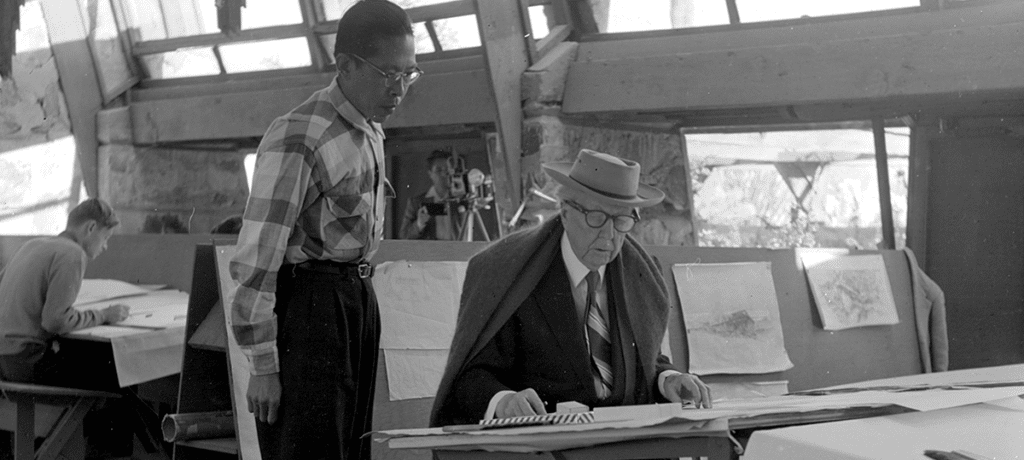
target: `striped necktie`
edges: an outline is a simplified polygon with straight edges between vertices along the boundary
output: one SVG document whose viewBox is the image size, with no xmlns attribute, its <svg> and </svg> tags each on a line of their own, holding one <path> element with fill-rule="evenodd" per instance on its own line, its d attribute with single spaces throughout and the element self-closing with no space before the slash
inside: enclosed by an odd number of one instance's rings
<svg viewBox="0 0 1024 460">
<path fill-rule="evenodd" d="M 611 345 L 607 314 L 603 311 L 596 299 L 596 292 L 597 286 L 600 281 L 600 276 L 597 271 L 592 271 L 586 276 L 587 286 L 586 329 L 592 360 L 592 369 L 594 373 L 595 388 L 600 399 L 604 399 L 610 396 L 612 384 L 611 351 Z"/>
</svg>

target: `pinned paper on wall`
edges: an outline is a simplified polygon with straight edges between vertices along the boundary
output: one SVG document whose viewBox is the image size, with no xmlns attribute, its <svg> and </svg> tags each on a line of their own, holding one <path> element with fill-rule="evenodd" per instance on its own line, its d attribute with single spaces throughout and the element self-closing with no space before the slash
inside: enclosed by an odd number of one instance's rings
<svg viewBox="0 0 1024 460">
<path fill-rule="evenodd" d="M 837 255 L 824 252 L 807 252 L 800 255 L 806 269 L 807 277 L 825 330 L 835 330 L 874 325 L 894 325 L 899 321 L 891 286 L 882 256 L 877 254 L 871 255 Z"/>
<path fill-rule="evenodd" d="M 777 298 L 769 262 L 745 263 L 677 264 L 672 269 L 685 323 L 690 356 L 690 371 L 697 374 L 737 374 L 778 372 L 794 367 L 785 348 Z"/>
<path fill-rule="evenodd" d="M 452 340 L 467 263 L 459 262 L 394 261 L 381 263 L 376 268 L 373 283 L 381 314 L 382 329 L 380 348 L 385 349 L 419 349 L 448 350 Z"/>
<path fill-rule="evenodd" d="M 383 349 L 388 378 L 389 399 L 393 401 L 400 400 L 431 397 L 436 395 L 445 367 L 449 353 L 448 349 L 442 350 L 409 350 Z"/>
</svg>

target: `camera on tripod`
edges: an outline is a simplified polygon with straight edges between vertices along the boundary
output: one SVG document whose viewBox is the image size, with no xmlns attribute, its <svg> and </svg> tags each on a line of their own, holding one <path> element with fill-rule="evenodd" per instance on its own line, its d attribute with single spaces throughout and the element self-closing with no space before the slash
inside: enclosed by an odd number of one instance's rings
<svg viewBox="0 0 1024 460">
<path fill-rule="evenodd" d="M 490 203 L 494 201 L 493 181 L 492 177 L 475 168 L 467 170 L 464 157 L 450 149 L 451 156 L 447 159 L 452 172 L 449 187 L 449 200 L 453 203 L 460 214 L 465 214 L 462 224 L 459 228 L 459 240 L 472 241 L 475 223 L 479 225 L 486 241 L 491 241 L 479 211 L 481 209 L 490 209 Z"/>
</svg>

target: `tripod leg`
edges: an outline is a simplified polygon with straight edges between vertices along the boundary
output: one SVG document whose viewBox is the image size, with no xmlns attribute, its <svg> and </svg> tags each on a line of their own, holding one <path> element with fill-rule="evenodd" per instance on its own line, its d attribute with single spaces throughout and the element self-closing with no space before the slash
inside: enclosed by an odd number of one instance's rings
<svg viewBox="0 0 1024 460">
<path fill-rule="evenodd" d="M 488 232 L 481 215 L 477 209 L 473 209 L 473 213 L 475 217 L 476 222 L 480 227 L 485 241 L 491 241 Z"/>
</svg>

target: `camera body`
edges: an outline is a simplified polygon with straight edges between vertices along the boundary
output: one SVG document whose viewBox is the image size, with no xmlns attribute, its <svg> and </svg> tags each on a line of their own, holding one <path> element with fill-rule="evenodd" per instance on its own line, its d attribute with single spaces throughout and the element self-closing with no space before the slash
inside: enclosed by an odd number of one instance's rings
<svg viewBox="0 0 1024 460">
<path fill-rule="evenodd" d="M 483 199 L 483 203 L 471 203 L 478 207 L 482 207 L 494 199 L 493 181 L 490 175 L 485 175 L 478 169 L 466 170 L 465 159 L 453 150 L 448 162 L 452 172 L 449 187 L 449 195 L 450 199 L 462 202 L 470 202 Z"/>
</svg>

